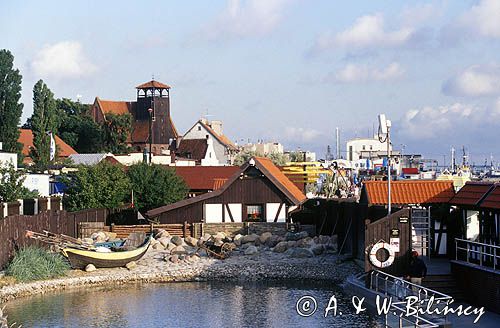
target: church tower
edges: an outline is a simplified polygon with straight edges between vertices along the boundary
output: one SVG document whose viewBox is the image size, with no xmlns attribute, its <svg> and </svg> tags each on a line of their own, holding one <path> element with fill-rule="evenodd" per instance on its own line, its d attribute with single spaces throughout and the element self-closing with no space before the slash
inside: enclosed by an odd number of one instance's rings
<svg viewBox="0 0 500 328">
<path fill-rule="evenodd" d="M 152 80 L 136 87 L 137 91 L 137 100 L 134 112 L 134 119 L 138 125 L 148 125 L 151 118 L 151 134 L 147 139 L 152 138 L 153 153 L 160 154 L 162 150 L 169 149 L 171 144 L 175 144 L 175 142 L 178 138 L 178 134 L 170 115 L 170 86 L 154 80 Z"/>
</svg>

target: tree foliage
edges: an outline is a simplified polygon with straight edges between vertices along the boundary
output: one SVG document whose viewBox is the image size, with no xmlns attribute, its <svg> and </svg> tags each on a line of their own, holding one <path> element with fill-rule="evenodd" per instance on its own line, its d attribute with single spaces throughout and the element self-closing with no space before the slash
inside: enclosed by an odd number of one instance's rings
<svg viewBox="0 0 500 328">
<path fill-rule="evenodd" d="M 256 156 L 269 158 L 274 164 L 278 166 L 282 166 L 286 165 L 287 161 L 287 159 L 285 155 L 280 153 L 274 153 L 266 154 L 264 155 L 254 151 L 243 151 L 241 152 L 235 156 L 234 163 L 235 165 L 240 166 L 249 161 L 252 157 Z"/>
<path fill-rule="evenodd" d="M 35 85 L 33 91 L 33 114 L 31 118 L 31 123 L 33 134 L 33 140 L 34 148 L 31 153 L 31 156 L 35 164 L 35 169 L 42 171 L 46 170 L 51 161 L 50 158 L 50 137 L 49 132 L 56 133 L 59 121 L 56 108 L 56 104 L 54 99 L 53 94 L 46 84 L 40 79 Z"/>
<path fill-rule="evenodd" d="M 127 139 L 130 134 L 132 130 L 132 116 L 129 114 L 122 114 L 118 115 L 112 114 L 106 114 L 106 121 L 103 126 L 104 134 L 104 139 L 105 149 L 110 152 L 114 154 L 119 154 L 128 153 L 129 150 L 126 144 Z"/>
<path fill-rule="evenodd" d="M 172 169 L 164 167 L 160 165 L 148 165 L 145 163 L 140 163 L 131 166 L 127 173 L 134 191 L 134 205 L 141 211 L 146 211 L 153 208 L 176 202 L 185 198 L 187 194 L 188 189 L 185 183 Z"/>
<path fill-rule="evenodd" d="M 64 181 L 68 187 L 63 199 L 66 208 L 71 211 L 93 208 L 118 208 L 130 199 L 130 183 L 128 178 L 123 170 L 122 166 L 110 164 L 109 162 L 104 161 L 96 165 L 90 166 L 79 166 L 78 171 L 65 176 Z"/>
<path fill-rule="evenodd" d="M 26 178 L 25 173 L 20 170 L 15 170 L 14 165 L 9 162 L 5 163 L 0 163 L 0 202 L 11 202 L 16 200 L 21 199 L 33 198 L 38 197 L 38 193 L 30 191 L 27 188 L 23 186 L 23 183 Z"/>
<path fill-rule="evenodd" d="M 3 150 L 10 152 L 20 153 L 22 147 L 20 143 L 18 143 L 20 118 L 22 114 L 23 104 L 19 102 L 21 95 L 21 85 L 22 77 L 18 69 L 14 69 L 13 66 L 14 57 L 8 50 L 2 49 L 0 52 L 0 140 L 3 144 Z"/>
</svg>

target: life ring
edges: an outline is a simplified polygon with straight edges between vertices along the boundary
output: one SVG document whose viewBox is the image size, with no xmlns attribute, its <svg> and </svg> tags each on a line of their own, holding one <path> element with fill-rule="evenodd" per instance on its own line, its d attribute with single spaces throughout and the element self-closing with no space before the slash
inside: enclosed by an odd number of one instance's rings
<svg viewBox="0 0 500 328">
<path fill-rule="evenodd" d="M 375 266 L 379 268 L 385 268 L 391 265 L 394 261 L 395 257 L 395 253 L 389 243 L 381 242 L 379 242 L 374 245 L 371 249 L 369 256 L 370 262 Z M 386 261 L 381 262 L 383 261 L 378 260 L 376 255 L 377 253 L 380 249 L 384 249 L 388 251 L 389 256 Z"/>
</svg>

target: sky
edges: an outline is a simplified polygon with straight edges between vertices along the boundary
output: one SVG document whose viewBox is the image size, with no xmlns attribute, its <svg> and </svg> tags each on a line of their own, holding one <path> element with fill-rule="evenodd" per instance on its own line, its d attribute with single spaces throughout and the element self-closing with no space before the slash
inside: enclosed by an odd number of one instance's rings
<svg viewBox="0 0 500 328">
<path fill-rule="evenodd" d="M 451 147 L 465 148 L 473 163 L 482 164 L 491 158 L 500 163 L 500 0 L 462 1 L 308 1 L 304 0 L 154 1 L 25 1 L 0 2 L 0 48 L 10 50 L 22 75 L 23 123 L 32 113 L 32 89 L 37 80 L 43 79 L 56 96 L 92 103 L 96 96 L 108 100 L 135 100 L 135 85 L 154 79 L 171 85 L 171 112 L 175 125 L 182 135 L 201 117 L 223 120 L 225 134 L 234 142 L 278 141 L 290 150 L 298 149 L 315 151 L 323 158 L 328 144 L 335 150 L 335 128 L 340 127 L 341 151 L 345 155 L 345 141 L 351 138 L 372 136 L 378 127 L 377 114 L 384 113 L 392 122 L 393 149 L 418 154 L 449 164 Z"/>
</svg>

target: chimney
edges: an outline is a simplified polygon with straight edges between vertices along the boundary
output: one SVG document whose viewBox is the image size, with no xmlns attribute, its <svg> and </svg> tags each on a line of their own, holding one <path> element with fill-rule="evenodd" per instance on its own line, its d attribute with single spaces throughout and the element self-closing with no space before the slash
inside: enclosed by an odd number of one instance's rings
<svg viewBox="0 0 500 328">
<path fill-rule="evenodd" d="M 217 120 L 215 121 L 211 121 L 209 125 L 216 134 L 221 135 L 223 134 L 222 125 L 223 124 L 222 121 Z"/>
</svg>

